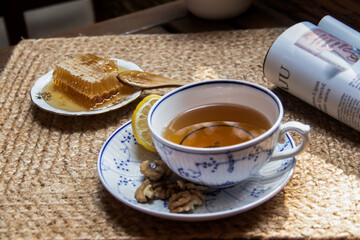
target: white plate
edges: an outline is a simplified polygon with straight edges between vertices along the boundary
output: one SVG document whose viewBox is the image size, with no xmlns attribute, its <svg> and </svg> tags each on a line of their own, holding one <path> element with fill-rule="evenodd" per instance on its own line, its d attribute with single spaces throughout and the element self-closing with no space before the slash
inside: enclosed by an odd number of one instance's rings
<svg viewBox="0 0 360 240">
<path fill-rule="evenodd" d="M 125 204 L 139 211 L 158 217 L 175 220 L 190 221 L 200 221 L 216 219 L 227 217 L 249 210 L 265 202 L 275 195 L 287 184 L 293 173 L 295 165 L 295 158 L 290 158 L 269 163 L 265 165 L 261 172 L 264 176 L 269 175 L 275 171 L 280 172 L 279 177 L 266 179 L 262 178 L 246 181 L 235 186 L 223 189 L 210 189 L 205 192 L 205 205 L 196 208 L 193 212 L 180 214 L 176 213 L 170 213 L 165 202 L 167 201 L 157 200 L 145 204 L 139 203 L 134 199 L 134 194 L 138 186 L 142 183 L 143 177 L 139 169 L 141 161 L 160 159 L 158 155 L 147 150 L 137 143 L 132 132 L 131 122 L 129 121 L 114 132 L 107 140 L 104 144 L 99 154 L 97 166 L 100 179 L 105 188 L 116 198 Z M 286 143 L 278 145 L 275 151 L 294 148 L 295 144 L 290 135 L 286 135 Z"/>
<path fill-rule="evenodd" d="M 67 111 L 55 108 L 51 106 L 42 98 L 41 94 L 44 87 L 51 81 L 52 77 L 53 70 L 52 70 L 39 78 L 35 83 L 32 88 L 30 93 L 32 101 L 39 107 L 44 110 L 58 114 L 63 115 L 75 116 L 86 115 L 93 115 L 102 113 L 114 110 L 124 106 L 133 101 L 139 97 L 142 91 L 137 91 L 128 97 L 123 101 L 117 104 L 111 105 L 96 109 L 97 110 L 81 111 L 75 112 Z M 117 65 L 125 68 L 131 70 L 135 70 L 142 71 L 142 69 L 134 63 L 119 59 L 111 58 L 115 60 Z"/>
</svg>

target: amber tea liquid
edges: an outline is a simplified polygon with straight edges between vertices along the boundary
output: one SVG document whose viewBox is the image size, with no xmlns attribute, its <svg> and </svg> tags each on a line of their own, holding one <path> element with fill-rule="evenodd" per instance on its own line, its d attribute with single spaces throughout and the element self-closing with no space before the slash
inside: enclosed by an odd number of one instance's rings
<svg viewBox="0 0 360 240">
<path fill-rule="evenodd" d="M 245 106 L 233 104 L 212 104 L 210 105 L 205 105 L 193 108 L 180 114 L 168 123 L 163 130 L 162 134 L 165 139 L 178 144 L 192 147 L 209 148 L 222 147 L 242 143 L 250 140 L 266 132 L 271 126 L 270 121 L 261 113 L 255 110 Z"/>
</svg>

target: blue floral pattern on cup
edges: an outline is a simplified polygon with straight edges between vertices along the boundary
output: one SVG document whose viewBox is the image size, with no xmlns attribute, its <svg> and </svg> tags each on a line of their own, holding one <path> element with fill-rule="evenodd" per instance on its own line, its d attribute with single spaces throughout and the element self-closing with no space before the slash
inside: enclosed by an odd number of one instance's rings
<svg viewBox="0 0 360 240">
<path fill-rule="evenodd" d="M 194 154 L 188 154 L 180 150 L 166 146 L 155 138 L 153 143 L 158 146 L 159 154 L 162 160 L 170 166 L 174 164 L 175 161 L 171 161 L 172 158 L 179 157 L 183 159 L 193 159 L 188 163 L 186 168 L 182 166 L 177 167 L 175 166 L 172 167 L 176 174 L 188 180 L 199 184 L 203 184 L 202 179 L 203 175 L 211 176 L 215 183 L 214 185 L 207 185 L 215 187 L 227 187 L 236 184 L 243 180 L 238 177 L 237 173 L 234 172 L 235 168 L 242 168 L 243 164 L 254 163 L 252 169 L 246 177 L 251 177 L 255 176 L 262 165 L 261 163 L 256 163 L 261 159 L 269 159 L 274 151 L 269 146 L 268 141 L 264 141 L 263 143 L 256 145 L 250 149 L 242 149 L 234 152 L 229 151 L 225 153 L 212 155 L 210 154 L 204 154 L 200 153 L 196 155 L 194 160 Z M 233 175 L 232 181 L 226 180 L 221 180 L 221 173 L 224 169 L 227 174 Z M 226 161 L 218 160 L 217 156 L 226 155 Z"/>
</svg>

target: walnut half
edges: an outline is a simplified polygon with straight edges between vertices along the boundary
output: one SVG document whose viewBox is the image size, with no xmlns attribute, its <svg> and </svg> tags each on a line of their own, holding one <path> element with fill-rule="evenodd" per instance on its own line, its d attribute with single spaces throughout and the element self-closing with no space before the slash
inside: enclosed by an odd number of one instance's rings
<svg viewBox="0 0 360 240">
<path fill-rule="evenodd" d="M 156 199 L 160 199 L 164 200 L 170 198 L 170 196 L 176 192 L 176 184 L 172 182 L 169 180 L 164 180 L 162 181 L 155 182 L 151 185 L 153 186 L 154 194 L 154 198 Z"/>
<path fill-rule="evenodd" d="M 202 192 L 194 190 L 186 190 L 174 194 L 169 198 L 168 205 L 170 212 L 175 213 L 188 212 L 194 209 L 196 205 L 203 205 L 204 203 L 205 197 Z"/>
<path fill-rule="evenodd" d="M 154 165 L 156 166 L 152 167 L 150 161 L 148 160 L 146 160 L 142 162 L 140 166 L 140 172 L 147 178 L 148 178 L 153 181 L 156 181 L 164 177 L 168 177 L 172 175 L 172 172 L 170 168 L 161 160 L 155 160 Z"/>
<path fill-rule="evenodd" d="M 151 183 L 149 179 L 144 180 L 142 183 L 137 189 L 135 193 L 135 198 L 138 202 L 142 203 L 146 203 L 149 199 L 153 199 L 154 197 L 154 192 Z"/>
</svg>

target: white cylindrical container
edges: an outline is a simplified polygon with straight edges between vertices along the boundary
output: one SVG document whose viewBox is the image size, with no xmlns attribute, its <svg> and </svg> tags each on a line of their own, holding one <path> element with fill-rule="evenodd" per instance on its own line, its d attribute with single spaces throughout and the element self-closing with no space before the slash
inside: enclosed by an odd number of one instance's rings
<svg viewBox="0 0 360 240">
<path fill-rule="evenodd" d="M 267 79 L 279 87 L 310 104 L 333 117 L 359 131 L 360 131 L 360 55 L 359 49 L 335 36 L 330 34 L 319 27 L 308 22 L 302 22 L 291 27 L 278 37 L 269 50 L 264 61 L 264 74 Z"/>
</svg>

